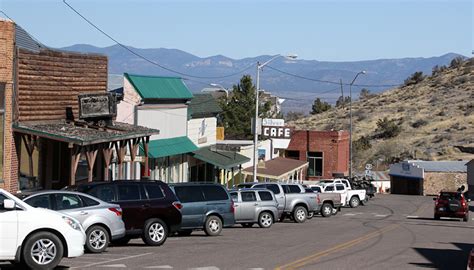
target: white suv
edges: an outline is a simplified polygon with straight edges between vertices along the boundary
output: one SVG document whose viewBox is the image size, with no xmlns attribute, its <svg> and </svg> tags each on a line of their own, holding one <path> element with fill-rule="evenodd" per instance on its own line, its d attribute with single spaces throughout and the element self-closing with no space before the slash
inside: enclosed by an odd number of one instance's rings
<svg viewBox="0 0 474 270">
<path fill-rule="evenodd" d="M 0 261 L 10 261 L 14 263 L 21 263 L 32 269 L 51 269 L 57 266 L 63 257 L 75 257 L 80 256 L 84 253 L 85 235 L 83 228 L 78 221 L 71 217 L 60 213 L 45 209 L 31 207 L 14 196 L 0 188 Z"/>
</svg>

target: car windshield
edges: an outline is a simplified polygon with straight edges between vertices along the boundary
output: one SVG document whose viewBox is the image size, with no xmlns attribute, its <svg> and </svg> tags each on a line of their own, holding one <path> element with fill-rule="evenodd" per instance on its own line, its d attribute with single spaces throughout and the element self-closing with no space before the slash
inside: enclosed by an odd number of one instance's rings
<svg viewBox="0 0 474 270">
<path fill-rule="evenodd" d="M 441 193 L 439 197 L 439 199 L 444 200 L 456 199 L 458 200 L 462 199 L 462 197 L 460 193 Z"/>
</svg>

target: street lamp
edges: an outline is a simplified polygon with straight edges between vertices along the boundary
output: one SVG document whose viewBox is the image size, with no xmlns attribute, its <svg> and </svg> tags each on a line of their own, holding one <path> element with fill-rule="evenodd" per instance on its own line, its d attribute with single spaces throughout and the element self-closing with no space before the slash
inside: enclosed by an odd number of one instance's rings
<svg viewBox="0 0 474 270">
<path fill-rule="evenodd" d="M 350 84 L 350 104 L 349 108 L 350 112 L 350 154 L 349 173 L 349 179 L 352 179 L 352 161 L 353 153 L 352 134 L 353 129 L 352 112 L 352 86 L 359 75 L 364 74 L 366 74 L 366 71 L 363 70 L 363 71 L 358 72 Z"/>
<path fill-rule="evenodd" d="M 253 173 L 253 181 L 257 183 L 257 171 L 258 149 L 258 132 L 257 128 L 259 106 L 259 101 L 260 79 L 260 72 L 262 68 L 274 60 L 280 57 L 285 57 L 291 59 L 296 59 L 298 55 L 294 54 L 290 54 L 285 56 L 278 54 L 273 57 L 267 61 L 263 63 L 257 62 L 256 85 L 256 93 L 255 112 L 253 129 L 254 135 L 254 144 Z"/>
<path fill-rule="evenodd" d="M 222 92 L 223 90 L 226 94 L 226 98 L 228 98 L 228 90 L 225 88 L 220 84 L 214 83 L 210 83 L 209 85 L 213 87 L 219 87 Z"/>
</svg>

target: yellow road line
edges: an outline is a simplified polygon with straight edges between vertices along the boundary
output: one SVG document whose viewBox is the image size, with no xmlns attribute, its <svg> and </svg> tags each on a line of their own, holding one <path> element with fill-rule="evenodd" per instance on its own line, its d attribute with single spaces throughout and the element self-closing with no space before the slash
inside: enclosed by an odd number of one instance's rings
<svg viewBox="0 0 474 270">
<path fill-rule="evenodd" d="M 332 253 L 346 249 L 360 243 L 371 239 L 380 235 L 384 233 L 395 229 L 400 226 L 397 224 L 393 224 L 376 231 L 360 237 L 355 239 L 335 246 L 324 251 L 319 252 L 305 257 L 297 260 L 288 264 L 275 268 L 275 270 L 292 269 L 296 269 L 306 265 Z"/>
</svg>

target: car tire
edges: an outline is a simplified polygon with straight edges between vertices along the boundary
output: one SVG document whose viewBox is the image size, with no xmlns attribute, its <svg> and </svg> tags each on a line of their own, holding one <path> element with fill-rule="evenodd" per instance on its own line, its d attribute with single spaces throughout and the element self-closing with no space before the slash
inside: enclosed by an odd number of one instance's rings
<svg viewBox="0 0 474 270">
<path fill-rule="evenodd" d="M 360 199 L 356 196 L 352 196 L 354 197 L 351 197 L 349 204 L 351 208 L 357 208 L 360 204 Z"/>
<path fill-rule="evenodd" d="M 22 250 L 22 263 L 31 269 L 52 269 L 56 267 L 60 262 L 63 256 L 64 249 L 63 245 L 61 241 L 55 234 L 48 232 L 37 232 L 32 235 L 26 239 L 25 243 Z M 52 256 L 52 258 L 44 258 L 44 255 Z"/>
<path fill-rule="evenodd" d="M 193 230 L 181 230 L 177 232 L 178 236 L 190 236 L 192 234 Z"/>
<path fill-rule="evenodd" d="M 273 215 L 269 212 L 264 211 L 266 212 L 260 212 L 258 219 L 258 224 L 260 228 L 270 228 L 274 222 L 274 220 Z"/>
<path fill-rule="evenodd" d="M 435 214 L 434 217 L 435 220 L 440 220 L 440 216 Z"/>
<path fill-rule="evenodd" d="M 90 227 L 89 227 L 86 232 L 86 242 L 85 246 L 87 251 L 93 253 L 100 253 L 106 250 L 109 244 L 110 238 L 108 232 L 103 226 L 95 225 Z"/>
<path fill-rule="evenodd" d="M 293 212 L 293 218 L 296 223 L 303 223 L 306 221 L 307 215 L 307 211 L 305 207 L 301 206 L 296 206 Z"/>
<path fill-rule="evenodd" d="M 207 236 L 217 236 L 221 233 L 223 224 L 222 225 L 222 220 L 218 217 L 214 215 L 212 215 L 207 217 L 204 226 L 204 230 Z"/>
<path fill-rule="evenodd" d="M 115 240 L 112 240 L 111 243 L 115 246 L 123 246 L 128 244 L 131 239 L 132 238 L 130 238 L 126 236 Z"/>
<path fill-rule="evenodd" d="M 322 207 L 321 205 L 321 209 L 320 211 L 322 216 L 325 217 L 330 217 L 332 215 L 333 209 L 332 205 L 328 203 L 323 203 Z"/>
<path fill-rule="evenodd" d="M 242 225 L 241 223 L 242 227 L 246 228 L 250 228 L 253 227 L 254 224 L 252 223 L 242 223 Z"/>
<path fill-rule="evenodd" d="M 464 222 L 468 222 L 469 218 L 469 215 L 470 214 L 466 213 L 463 219 Z"/>
<path fill-rule="evenodd" d="M 364 200 L 359 203 L 363 206 L 367 205 L 369 199 L 367 195 Z"/>
<path fill-rule="evenodd" d="M 168 235 L 168 231 L 166 223 L 160 219 L 156 218 L 146 220 L 145 224 L 142 239 L 147 245 L 152 246 L 161 246 L 166 240 Z"/>
</svg>

